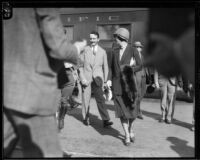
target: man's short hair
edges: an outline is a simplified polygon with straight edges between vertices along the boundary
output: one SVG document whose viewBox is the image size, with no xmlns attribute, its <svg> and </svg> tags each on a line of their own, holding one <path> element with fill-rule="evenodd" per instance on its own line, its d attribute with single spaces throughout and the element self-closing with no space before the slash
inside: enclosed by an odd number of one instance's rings
<svg viewBox="0 0 200 160">
<path fill-rule="evenodd" d="M 93 34 L 97 36 L 98 39 L 99 37 L 99 33 L 97 31 L 93 31 L 89 34 Z"/>
</svg>

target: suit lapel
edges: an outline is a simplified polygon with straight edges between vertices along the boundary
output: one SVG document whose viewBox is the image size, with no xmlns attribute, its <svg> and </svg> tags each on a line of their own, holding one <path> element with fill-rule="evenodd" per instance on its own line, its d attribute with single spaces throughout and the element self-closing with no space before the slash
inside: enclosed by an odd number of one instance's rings
<svg viewBox="0 0 200 160">
<path fill-rule="evenodd" d="M 119 49 L 115 49 L 114 52 L 115 60 L 118 66 L 120 66 L 119 57 Z"/>
</svg>

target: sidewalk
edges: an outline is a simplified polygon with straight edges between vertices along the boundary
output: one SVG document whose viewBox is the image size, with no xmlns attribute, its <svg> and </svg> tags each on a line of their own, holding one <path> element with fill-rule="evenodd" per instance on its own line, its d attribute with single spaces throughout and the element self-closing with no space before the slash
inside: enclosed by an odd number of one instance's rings
<svg viewBox="0 0 200 160">
<path fill-rule="evenodd" d="M 194 133 L 190 129 L 192 125 L 192 103 L 188 103 L 180 101 L 177 101 L 174 115 L 174 119 L 173 124 L 162 124 L 157 121 L 160 117 L 160 100 L 156 99 L 145 99 L 142 101 L 141 108 L 143 110 L 143 114 L 144 120 L 137 119 L 135 122 L 135 127 L 136 139 L 135 143 L 128 147 L 123 145 L 124 133 L 122 127 L 120 123 L 119 119 L 115 118 L 114 106 L 112 101 L 108 102 L 108 109 L 111 119 L 114 123 L 112 127 L 108 129 L 102 128 L 102 122 L 100 118 L 96 104 L 93 98 L 91 101 L 91 126 L 87 126 L 83 125 L 82 121 L 81 108 L 77 108 L 66 115 L 65 122 L 65 126 L 63 130 L 61 130 L 60 135 L 61 144 L 64 152 L 65 152 L 73 157 L 194 157 Z"/>
</svg>

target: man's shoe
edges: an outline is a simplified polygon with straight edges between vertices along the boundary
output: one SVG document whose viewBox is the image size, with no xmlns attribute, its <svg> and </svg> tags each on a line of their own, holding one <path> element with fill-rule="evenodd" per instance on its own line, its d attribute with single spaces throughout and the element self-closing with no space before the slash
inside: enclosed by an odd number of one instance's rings
<svg viewBox="0 0 200 160">
<path fill-rule="evenodd" d="M 141 115 L 139 115 L 136 117 L 143 120 L 143 116 Z"/>
<path fill-rule="evenodd" d="M 166 122 L 167 124 L 171 124 L 172 123 L 171 120 L 166 119 Z"/>
<path fill-rule="evenodd" d="M 112 122 L 108 120 L 104 120 L 103 122 L 103 126 L 106 127 L 113 125 L 113 122 Z"/>
<path fill-rule="evenodd" d="M 58 119 L 58 129 L 60 130 L 64 128 L 64 119 Z"/>
<path fill-rule="evenodd" d="M 130 140 L 133 144 L 135 141 L 135 137 L 130 137 Z"/>
</svg>

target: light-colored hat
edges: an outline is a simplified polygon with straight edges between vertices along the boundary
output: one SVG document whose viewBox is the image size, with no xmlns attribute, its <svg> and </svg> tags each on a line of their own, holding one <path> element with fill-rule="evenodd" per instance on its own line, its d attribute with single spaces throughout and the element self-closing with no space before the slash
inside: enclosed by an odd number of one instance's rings
<svg viewBox="0 0 200 160">
<path fill-rule="evenodd" d="M 114 35 L 116 35 L 122 38 L 123 39 L 127 40 L 128 42 L 130 35 L 129 31 L 125 28 L 119 28 L 115 31 Z"/>
<path fill-rule="evenodd" d="M 140 41 L 136 41 L 135 43 L 134 41 L 134 47 L 143 47 L 143 46 Z"/>
</svg>

